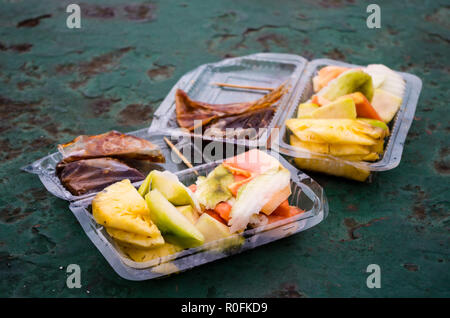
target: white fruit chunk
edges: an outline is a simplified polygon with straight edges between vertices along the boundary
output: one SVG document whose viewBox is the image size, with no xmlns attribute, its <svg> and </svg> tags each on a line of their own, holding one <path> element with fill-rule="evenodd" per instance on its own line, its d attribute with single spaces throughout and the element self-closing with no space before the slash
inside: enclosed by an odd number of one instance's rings
<svg viewBox="0 0 450 318">
<path fill-rule="evenodd" d="M 398 97 L 398 98 L 402 98 L 405 90 L 405 82 L 401 76 L 397 73 L 386 66 L 381 64 L 372 64 L 367 66 L 363 71 L 371 75 L 375 88 L 378 88 L 388 92 Z M 384 77 L 384 79 L 380 85 L 378 86 L 374 83 L 382 77 Z"/>
<path fill-rule="evenodd" d="M 402 99 L 395 95 L 387 91 L 380 89 L 376 89 L 371 103 L 374 108 L 385 123 L 389 123 L 393 118 L 399 109 L 402 103 Z"/>
</svg>

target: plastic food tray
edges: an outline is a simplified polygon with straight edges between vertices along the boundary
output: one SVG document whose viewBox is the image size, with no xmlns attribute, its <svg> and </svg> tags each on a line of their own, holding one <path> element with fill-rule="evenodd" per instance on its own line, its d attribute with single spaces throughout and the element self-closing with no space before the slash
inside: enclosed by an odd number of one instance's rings
<svg viewBox="0 0 450 318">
<path fill-rule="evenodd" d="M 175 106 L 175 93 L 177 89 L 182 89 L 194 100 L 210 103 L 220 104 L 253 101 L 268 93 L 266 91 L 219 87 L 211 84 L 217 82 L 244 85 L 270 87 L 276 88 L 286 81 L 289 91 L 278 101 L 278 106 L 273 118 L 269 124 L 259 135 L 252 139 L 220 138 L 203 135 L 195 135 L 207 140 L 212 140 L 247 145 L 251 147 L 259 146 L 263 147 L 267 146 L 267 142 L 271 131 L 280 116 L 284 114 L 308 60 L 296 55 L 272 53 L 259 53 L 251 55 L 235 58 L 226 59 L 217 63 L 202 65 L 182 77 L 174 86 L 155 112 L 149 131 L 162 131 L 177 135 L 193 136 L 195 132 L 189 133 L 179 127 L 176 121 Z"/>
<path fill-rule="evenodd" d="M 353 68 L 362 67 L 362 66 L 346 63 L 329 59 L 318 59 L 312 61 L 308 64 L 285 113 L 279 117 L 276 126 L 280 127 L 279 136 L 273 139 L 271 148 L 283 154 L 296 158 L 311 158 L 311 156 L 323 158 L 323 160 L 330 160 L 361 169 L 372 171 L 383 171 L 392 169 L 398 166 L 401 159 L 404 143 L 409 129 L 413 120 L 422 85 L 422 81 L 416 76 L 408 73 L 398 72 L 405 81 L 406 86 L 402 104 L 394 119 L 389 123 L 390 135 L 385 142 L 385 150 L 382 156 L 378 161 L 372 162 L 360 162 L 348 161 L 329 155 L 303 151 L 289 144 L 289 137 L 291 132 L 286 129 L 285 121 L 290 118 L 295 118 L 297 110 L 299 104 L 305 102 L 314 94 L 313 90 L 312 79 L 320 68 L 330 65 L 341 66 Z"/>
<path fill-rule="evenodd" d="M 87 235 L 117 273 L 122 277 L 129 280 L 147 280 L 179 272 L 265 244 L 294 234 L 303 231 L 320 223 L 328 215 L 328 205 L 326 197 L 322 189 L 315 181 L 292 166 L 278 154 L 273 152 L 269 154 L 277 157 L 283 166 L 291 171 L 291 186 L 292 194 L 289 199 L 290 204 L 302 208 L 305 212 L 290 218 L 243 232 L 223 239 L 207 243 L 199 247 L 187 249 L 171 255 L 146 262 L 135 262 L 123 254 L 115 242 L 106 232 L 104 228 L 96 223 L 91 214 L 91 203 L 93 196 L 70 203 L 70 208 L 78 220 Z M 217 161 L 181 171 L 175 173 L 185 185 L 194 183 L 197 177 L 193 170 L 204 176 L 214 169 L 222 161 Z"/>
<path fill-rule="evenodd" d="M 170 148 L 162 138 L 167 137 L 174 144 L 193 165 L 198 165 L 206 162 L 202 155 L 202 150 L 198 148 L 188 140 L 182 138 L 177 142 L 168 135 L 151 133 L 146 129 L 143 129 L 127 133 L 147 140 L 159 146 L 166 160 L 166 163 L 155 163 L 153 168 L 160 170 L 167 170 L 174 172 L 188 168 L 176 154 L 172 152 Z M 56 152 L 40 159 L 22 168 L 22 170 L 38 175 L 41 181 L 47 190 L 54 195 L 65 200 L 72 201 L 79 200 L 91 196 L 92 194 L 86 194 L 78 196 L 71 194 L 61 183 L 55 172 L 56 165 L 61 161 L 62 157 L 60 153 Z"/>
</svg>

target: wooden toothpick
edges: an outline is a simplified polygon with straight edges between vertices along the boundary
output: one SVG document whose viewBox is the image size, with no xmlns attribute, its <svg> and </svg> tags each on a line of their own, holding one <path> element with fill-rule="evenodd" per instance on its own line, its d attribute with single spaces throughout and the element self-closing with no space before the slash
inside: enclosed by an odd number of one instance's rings
<svg viewBox="0 0 450 318">
<path fill-rule="evenodd" d="M 192 164 L 189 161 L 173 144 L 170 140 L 165 137 L 162 138 L 165 140 L 165 141 L 170 147 L 181 159 L 189 168 L 193 168 Z M 198 172 L 195 170 L 193 170 L 196 175 L 198 175 Z"/>
<path fill-rule="evenodd" d="M 212 84 L 218 86 L 223 87 L 240 88 L 245 89 L 262 90 L 266 90 L 271 91 L 275 89 L 273 88 L 256 86 L 238 85 L 236 84 L 220 83 L 216 83 L 218 82 Z"/>
</svg>

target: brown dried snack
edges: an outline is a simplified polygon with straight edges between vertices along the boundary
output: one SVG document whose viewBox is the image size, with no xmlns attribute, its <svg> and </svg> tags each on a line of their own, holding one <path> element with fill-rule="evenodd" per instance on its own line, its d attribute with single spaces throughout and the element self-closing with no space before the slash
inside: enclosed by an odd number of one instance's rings
<svg viewBox="0 0 450 318">
<path fill-rule="evenodd" d="M 141 172 L 116 159 L 110 158 L 97 158 L 93 159 L 87 159 L 66 163 L 61 161 L 56 167 L 56 174 L 59 178 L 62 184 L 68 191 L 74 195 L 82 195 L 103 190 L 106 187 L 116 182 L 124 179 L 128 179 L 133 183 L 144 179 L 145 177 Z"/>
<path fill-rule="evenodd" d="M 270 107 L 275 103 L 286 93 L 287 89 L 284 83 L 277 88 L 255 101 L 251 102 L 224 104 L 210 104 L 192 100 L 183 90 L 179 89 L 177 90 L 175 95 L 177 123 L 180 127 L 185 128 L 191 131 L 196 128 L 194 121 L 200 121 L 202 126 L 206 125 L 211 122 L 217 119 L 235 115 L 243 114 L 247 112 Z"/>
<path fill-rule="evenodd" d="M 211 124 L 208 124 L 203 134 L 207 136 L 218 138 L 224 138 L 253 139 L 258 137 L 262 133 L 262 129 L 268 126 L 274 115 L 276 107 L 267 108 L 250 111 L 242 114 L 226 117 L 220 119 Z"/>
<path fill-rule="evenodd" d="M 158 145 L 156 145 L 144 139 L 114 131 L 111 131 L 103 134 L 91 136 L 83 135 L 79 136 L 69 143 L 58 145 L 58 149 L 63 157 L 63 162 L 70 162 L 82 159 L 105 157 L 126 158 L 145 160 L 164 163 L 165 159 Z"/>
<path fill-rule="evenodd" d="M 229 128 L 235 128 L 233 129 L 241 128 L 245 129 L 252 128 L 256 129 L 266 127 L 272 119 L 276 109 L 274 106 L 269 108 L 259 109 L 247 112 L 246 113 L 222 118 L 215 123 L 209 126 L 219 128 L 223 130 Z"/>
</svg>

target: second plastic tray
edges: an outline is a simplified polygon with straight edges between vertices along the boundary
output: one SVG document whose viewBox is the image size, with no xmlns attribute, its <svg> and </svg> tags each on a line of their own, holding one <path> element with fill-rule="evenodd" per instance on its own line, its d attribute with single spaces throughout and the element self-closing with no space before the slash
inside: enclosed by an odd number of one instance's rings
<svg viewBox="0 0 450 318">
<path fill-rule="evenodd" d="M 175 93 L 177 89 L 182 89 L 194 100 L 215 104 L 223 104 L 254 101 L 266 94 L 268 91 L 241 89 L 215 86 L 214 83 L 219 82 L 223 83 L 276 88 L 284 82 L 289 88 L 288 92 L 278 101 L 278 106 L 274 116 L 268 126 L 261 130 L 259 135 L 253 139 L 225 138 L 220 138 L 196 134 L 204 139 L 246 145 L 253 147 L 265 147 L 271 131 L 280 116 L 284 114 L 294 91 L 308 60 L 296 55 L 273 53 L 260 53 L 251 55 L 235 58 L 226 59 L 220 62 L 202 65 L 182 77 L 174 86 L 156 111 L 152 122 L 149 131 L 169 132 L 174 135 L 192 136 L 194 135 L 183 130 L 178 126 L 175 111 Z"/>
</svg>

